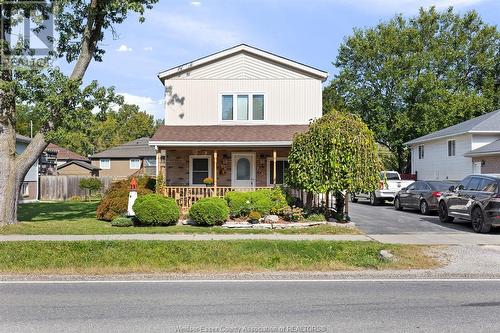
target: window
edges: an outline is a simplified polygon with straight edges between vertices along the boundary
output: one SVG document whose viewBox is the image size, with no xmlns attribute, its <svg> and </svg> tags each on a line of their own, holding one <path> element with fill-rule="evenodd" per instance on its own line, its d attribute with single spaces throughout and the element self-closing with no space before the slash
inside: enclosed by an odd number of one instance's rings
<svg viewBox="0 0 500 333">
<path fill-rule="evenodd" d="M 424 159 L 424 145 L 419 145 L 418 148 L 418 158 L 420 159 Z"/>
<path fill-rule="evenodd" d="M 111 168 L 110 164 L 110 159 L 100 159 L 100 168 L 103 169 L 109 169 Z"/>
<path fill-rule="evenodd" d="M 130 169 L 140 169 L 141 165 L 141 163 L 140 159 L 130 159 L 129 161 L 129 165 Z"/>
<path fill-rule="evenodd" d="M 492 192 L 490 193 L 496 192 L 497 186 L 497 181 L 490 179 L 484 178 L 478 189 L 479 191 L 488 192 Z"/>
<path fill-rule="evenodd" d="M 252 102 L 253 107 L 252 108 L 252 119 L 255 120 L 264 120 L 264 95 L 253 95 Z"/>
<path fill-rule="evenodd" d="M 156 167 L 156 158 L 154 157 L 148 157 L 144 159 L 144 163 L 145 167 Z"/>
<path fill-rule="evenodd" d="M 285 183 L 285 175 L 289 164 L 287 159 L 281 158 L 282 159 L 277 159 L 276 164 L 276 184 L 280 185 Z M 268 184 L 273 186 L 274 170 L 273 163 L 273 159 L 268 159 L 268 171 L 269 169 L 268 176 L 269 174 L 268 180 Z"/>
<path fill-rule="evenodd" d="M 25 182 L 22 185 L 20 194 L 21 194 L 22 197 L 29 197 L 29 184 Z"/>
<path fill-rule="evenodd" d="M 455 156 L 455 151 L 456 141 L 454 140 L 449 140 L 448 143 L 448 156 Z"/>
<path fill-rule="evenodd" d="M 233 96 L 231 95 L 223 95 L 222 98 L 222 120 L 233 120 Z"/>
<path fill-rule="evenodd" d="M 465 189 L 465 190 L 472 191 L 477 191 L 479 188 L 482 182 L 482 179 L 478 177 L 472 177 L 471 181 L 468 184 Z"/>
<path fill-rule="evenodd" d="M 221 98 L 221 119 L 224 121 L 260 121 L 265 119 L 265 109 L 264 94 L 223 94 Z"/>
<path fill-rule="evenodd" d="M 211 171 L 211 160 L 210 156 L 201 155 L 203 156 L 190 156 L 190 185 L 204 185 L 203 180 L 208 177 L 210 177 Z"/>
</svg>

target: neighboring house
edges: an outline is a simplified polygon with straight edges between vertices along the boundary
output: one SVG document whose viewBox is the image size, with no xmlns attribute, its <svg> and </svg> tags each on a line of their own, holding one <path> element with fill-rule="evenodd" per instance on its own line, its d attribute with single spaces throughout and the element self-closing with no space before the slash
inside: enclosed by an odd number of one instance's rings
<svg viewBox="0 0 500 333">
<path fill-rule="evenodd" d="M 20 192 L 19 202 L 22 203 L 37 201 L 38 199 L 39 182 L 38 177 L 38 161 L 33 164 L 33 166 L 29 170 L 24 179 L 21 187 Z M 24 151 L 31 141 L 31 139 L 27 137 L 20 135 L 16 135 L 16 153 L 20 154 Z"/>
<path fill-rule="evenodd" d="M 39 161 L 40 167 L 39 171 L 41 175 L 56 175 L 61 174 L 59 171 L 59 167 L 68 163 L 72 161 L 79 161 L 85 163 L 90 164 L 90 159 L 82 156 L 67 149 L 51 143 L 49 144 L 40 157 Z M 65 173 L 67 176 L 70 169 L 66 169 Z M 80 175 L 79 170 L 75 170 L 77 173 L 73 175 Z"/>
<path fill-rule="evenodd" d="M 154 148 L 148 145 L 149 139 L 150 138 L 145 137 L 117 146 L 91 156 L 92 166 L 99 168 L 99 176 L 111 176 L 117 178 L 126 178 L 132 175 L 155 175 L 156 171 L 156 153 Z"/>
<path fill-rule="evenodd" d="M 90 163 L 78 160 L 72 160 L 68 162 L 58 166 L 57 170 L 57 174 L 60 175 L 83 176 L 91 176 L 95 177 L 99 176 L 100 169 L 94 165 L 90 164 Z"/>
<path fill-rule="evenodd" d="M 156 149 L 159 168 L 157 172 L 165 175 L 167 186 L 203 186 L 203 178 L 213 177 L 216 186 L 249 188 L 273 186 L 284 182 L 284 175 L 288 165 L 287 160 L 294 134 L 308 130 L 309 121 L 322 116 L 322 83 L 327 79 L 328 73 L 317 69 L 247 45 L 240 45 L 161 72 L 158 76 L 166 89 L 166 102 L 165 125 L 159 128 L 148 143 Z M 161 158 L 166 152 L 166 159 Z"/>
<path fill-rule="evenodd" d="M 418 179 L 425 180 L 441 179 L 460 180 L 470 174 L 493 173 L 500 174 L 500 109 L 427 135 L 407 142 L 411 149 L 412 173 L 417 174 Z"/>
</svg>

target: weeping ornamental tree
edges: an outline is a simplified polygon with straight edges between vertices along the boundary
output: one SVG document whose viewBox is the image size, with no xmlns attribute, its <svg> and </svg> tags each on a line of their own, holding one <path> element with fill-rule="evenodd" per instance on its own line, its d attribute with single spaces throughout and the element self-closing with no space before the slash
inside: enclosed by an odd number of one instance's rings
<svg viewBox="0 0 500 333">
<path fill-rule="evenodd" d="M 296 135 L 288 158 L 289 162 L 289 167 L 287 175 L 287 184 L 294 188 L 300 189 L 317 194 L 322 193 L 336 193 L 337 202 L 344 200 L 342 193 L 363 192 L 371 192 L 377 188 L 380 180 L 379 175 L 381 168 L 376 142 L 373 134 L 359 116 L 333 110 L 319 119 L 314 121 L 307 132 Z M 343 214 L 343 205 L 337 205 L 337 213 Z"/>
<path fill-rule="evenodd" d="M 2 15 L 0 34 L 0 201 L 0 226 L 17 222 L 17 203 L 22 182 L 30 168 L 60 129 L 76 123 L 84 124 L 86 120 L 81 111 L 95 108 L 106 110 L 110 104 L 118 101 L 112 89 L 100 88 L 95 81 L 83 86 L 83 78 L 92 60 L 102 61 L 105 52 L 101 45 L 107 30 L 114 35 L 116 26 L 124 22 L 130 13 L 135 13 L 142 23 L 144 12 L 159 0 L 111 0 L 5 1 L 0 0 L 0 15 Z M 40 124 L 40 129 L 24 152 L 16 154 L 16 130 L 18 118 L 18 111 L 21 106 L 30 107 Z M 43 54 L 35 55 L 24 35 L 18 33 L 17 28 L 27 23 L 39 23 L 33 31 L 40 35 L 48 44 L 53 43 L 55 48 Z M 61 57 L 72 67 L 68 76 L 53 64 Z M 26 66 L 18 64 L 31 63 L 35 56 L 42 57 L 43 62 L 37 61 L 35 65 Z M 56 33 L 52 32 L 52 17 Z"/>
</svg>

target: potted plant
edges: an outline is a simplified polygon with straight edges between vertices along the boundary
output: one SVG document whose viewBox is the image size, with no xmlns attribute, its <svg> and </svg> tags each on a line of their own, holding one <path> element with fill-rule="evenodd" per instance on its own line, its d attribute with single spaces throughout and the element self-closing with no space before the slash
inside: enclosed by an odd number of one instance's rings
<svg viewBox="0 0 500 333">
<path fill-rule="evenodd" d="M 203 178 L 203 183 L 208 187 L 213 186 L 214 182 L 213 178 L 209 177 L 208 177 L 204 179 Z"/>
</svg>

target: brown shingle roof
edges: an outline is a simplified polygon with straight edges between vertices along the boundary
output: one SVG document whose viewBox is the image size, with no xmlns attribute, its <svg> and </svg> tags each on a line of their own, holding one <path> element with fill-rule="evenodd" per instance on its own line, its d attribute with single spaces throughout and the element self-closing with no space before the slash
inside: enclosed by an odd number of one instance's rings
<svg viewBox="0 0 500 333">
<path fill-rule="evenodd" d="M 92 159 L 101 158 L 130 158 L 151 157 L 156 156 L 156 153 L 154 147 L 148 146 L 149 138 L 144 137 L 132 141 L 109 149 L 95 154 L 91 156 Z"/>
<path fill-rule="evenodd" d="M 152 142 L 158 141 L 175 142 L 201 142 L 214 142 L 218 143 L 231 142 L 239 142 L 243 143 L 248 142 L 291 142 L 296 133 L 307 131 L 309 125 L 223 125 L 201 126 L 174 126 L 164 125 L 159 128 L 151 139 Z"/>
<path fill-rule="evenodd" d="M 57 152 L 57 159 L 60 160 L 73 160 L 86 161 L 90 161 L 89 159 L 84 157 L 65 148 L 59 146 L 52 143 L 51 143 L 47 146 L 46 150 L 55 151 Z"/>
</svg>

